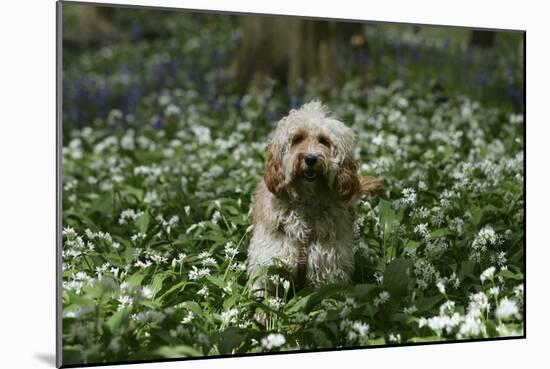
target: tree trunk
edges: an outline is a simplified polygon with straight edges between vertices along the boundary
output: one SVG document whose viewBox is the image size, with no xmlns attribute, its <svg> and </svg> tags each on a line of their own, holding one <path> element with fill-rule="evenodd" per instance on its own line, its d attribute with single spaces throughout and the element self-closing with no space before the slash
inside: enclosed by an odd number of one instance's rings
<svg viewBox="0 0 550 369">
<path fill-rule="evenodd" d="M 340 80 L 341 76 L 336 66 L 336 51 L 337 44 L 343 42 L 350 45 L 354 36 L 362 37 L 363 28 L 362 24 L 299 19 L 291 17 L 270 17 L 248 16 L 243 19 L 243 30 L 240 48 L 229 70 L 229 75 L 233 82 L 234 87 L 240 92 L 244 92 L 251 86 L 259 85 L 268 78 L 273 80 L 280 86 L 285 86 L 292 91 L 297 89 L 303 81 L 314 79 L 322 81 L 328 79 L 336 82 Z"/>
</svg>

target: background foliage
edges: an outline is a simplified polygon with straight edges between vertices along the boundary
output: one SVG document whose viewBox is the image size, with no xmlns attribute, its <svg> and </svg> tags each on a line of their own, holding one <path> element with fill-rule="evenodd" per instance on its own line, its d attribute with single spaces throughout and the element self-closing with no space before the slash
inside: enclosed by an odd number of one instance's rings
<svg viewBox="0 0 550 369">
<path fill-rule="evenodd" d="M 469 30 L 445 28 L 369 24 L 364 28 L 365 48 L 339 50 L 339 67 L 346 72 L 344 82 L 308 79 L 297 92 L 270 80 L 246 91 L 231 90 L 226 68 L 238 50 L 242 30 L 239 17 L 123 9 L 87 22 L 76 5 L 64 5 L 63 108 L 63 358 L 65 364 L 303 349 L 374 345 L 522 335 L 523 331 L 524 227 L 523 42 L 521 33 L 497 33 L 490 48 L 472 47 Z M 246 251 L 250 236 L 249 212 L 251 194 L 261 177 L 266 140 L 274 125 L 288 110 L 314 98 L 319 98 L 357 133 L 362 175 L 384 175 L 387 191 L 383 198 L 360 201 L 356 232 L 354 284 L 295 291 L 282 270 L 267 270 L 285 291 L 262 302 L 250 298 L 246 275 Z"/>
</svg>

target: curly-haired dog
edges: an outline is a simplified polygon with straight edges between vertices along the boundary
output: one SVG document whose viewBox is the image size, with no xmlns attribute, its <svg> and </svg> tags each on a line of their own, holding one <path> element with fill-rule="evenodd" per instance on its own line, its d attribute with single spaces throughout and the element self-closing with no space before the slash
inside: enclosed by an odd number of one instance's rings
<svg viewBox="0 0 550 369">
<path fill-rule="evenodd" d="M 260 297 L 265 290 L 273 292 L 275 286 L 261 276 L 266 266 L 279 262 L 283 263 L 290 271 L 296 286 L 318 286 L 330 283 L 349 283 L 353 267 L 353 256 L 352 243 L 354 235 L 355 205 L 361 194 L 375 194 L 383 191 L 383 180 L 379 178 L 358 176 L 357 164 L 353 157 L 355 138 L 353 131 L 330 115 L 326 107 L 314 100 L 291 112 L 278 122 L 274 135 L 268 144 L 263 180 L 256 192 L 253 201 L 253 233 L 248 252 L 248 273 L 253 283 L 253 288 Z"/>
</svg>

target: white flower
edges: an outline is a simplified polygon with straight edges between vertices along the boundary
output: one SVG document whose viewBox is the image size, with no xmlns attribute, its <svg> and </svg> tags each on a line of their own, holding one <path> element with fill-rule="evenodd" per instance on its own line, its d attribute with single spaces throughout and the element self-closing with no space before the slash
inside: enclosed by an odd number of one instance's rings
<svg viewBox="0 0 550 369">
<path fill-rule="evenodd" d="M 146 234 L 140 233 L 138 233 L 133 235 L 132 234 L 131 239 L 134 243 L 135 242 L 139 240 L 144 240 L 146 238 Z"/>
<path fill-rule="evenodd" d="M 194 315 L 192 311 L 188 311 L 187 315 L 181 320 L 181 324 L 187 324 L 193 320 L 194 319 Z"/>
<path fill-rule="evenodd" d="M 201 260 L 202 265 L 206 266 L 207 265 L 217 265 L 216 260 L 212 257 L 208 257 Z"/>
<path fill-rule="evenodd" d="M 154 205 L 158 203 L 159 198 L 157 192 L 154 190 L 153 190 L 146 193 L 143 199 L 143 203 L 148 204 Z"/>
<path fill-rule="evenodd" d="M 269 275 L 269 280 L 274 283 L 274 284 L 278 286 L 282 281 L 283 279 L 278 275 L 271 275 L 270 277 Z"/>
<path fill-rule="evenodd" d="M 392 332 L 392 333 L 389 334 L 388 339 L 391 342 L 400 342 L 401 340 L 401 336 L 400 334 L 396 334 Z"/>
<path fill-rule="evenodd" d="M 203 268 L 199 269 L 195 266 L 192 266 L 192 270 L 189 272 L 188 276 L 190 280 L 197 280 L 210 275 L 210 269 L 208 268 Z"/>
<path fill-rule="evenodd" d="M 515 286 L 513 290 L 516 297 L 522 300 L 524 296 L 524 285 L 522 284 Z"/>
<path fill-rule="evenodd" d="M 133 300 L 130 296 L 126 295 L 123 295 L 119 296 L 117 300 L 118 300 L 119 304 L 118 308 L 119 310 L 126 307 L 133 305 Z"/>
<path fill-rule="evenodd" d="M 385 303 L 389 300 L 390 296 L 389 292 L 385 291 L 383 291 L 379 293 L 378 298 L 377 296 L 374 300 L 374 305 L 376 306 L 381 305 Z"/>
<path fill-rule="evenodd" d="M 150 287 L 146 286 L 144 286 L 141 290 L 141 294 L 144 298 L 149 299 L 151 299 L 153 296 L 153 291 Z"/>
<path fill-rule="evenodd" d="M 402 200 L 405 204 L 410 205 L 414 205 L 416 202 L 416 194 L 413 188 L 406 188 L 402 190 L 403 199 Z"/>
<path fill-rule="evenodd" d="M 470 302 L 468 306 L 468 314 L 476 316 L 481 316 L 481 312 L 490 310 L 490 304 L 487 296 L 484 292 L 480 292 L 475 294 L 471 294 L 469 297 Z"/>
<path fill-rule="evenodd" d="M 278 310 L 282 308 L 285 304 L 285 302 L 280 298 L 268 298 L 267 300 L 267 304 L 275 310 Z"/>
<path fill-rule="evenodd" d="M 181 109 L 177 106 L 173 104 L 169 104 L 166 108 L 165 111 L 165 115 L 168 116 L 176 116 L 180 114 L 181 113 Z"/>
<path fill-rule="evenodd" d="M 441 294 L 445 294 L 446 293 L 445 289 L 445 285 L 442 281 L 438 281 L 436 284 L 437 287 Z"/>
<path fill-rule="evenodd" d="M 234 308 L 232 308 L 229 310 L 221 313 L 221 319 L 223 324 L 235 323 L 237 319 L 238 311 L 238 309 Z"/>
<path fill-rule="evenodd" d="M 69 239 L 74 239 L 77 235 L 74 229 L 70 227 L 64 227 L 62 231 L 62 235 L 67 237 Z"/>
<path fill-rule="evenodd" d="M 236 247 L 235 248 L 232 242 L 230 242 L 226 244 L 224 248 L 225 256 L 226 259 L 233 259 L 238 253 L 238 251 Z"/>
<path fill-rule="evenodd" d="M 213 255 L 208 251 L 204 251 L 200 253 L 199 252 L 198 257 L 200 259 L 205 259 L 210 257 Z"/>
<path fill-rule="evenodd" d="M 447 301 L 441 305 L 439 311 L 440 311 L 440 315 L 451 315 L 454 311 L 455 307 L 455 303 L 456 302 L 449 300 Z"/>
<path fill-rule="evenodd" d="M 351 328 L 358 333 L 359 336 L 366 336 L 368 333 L 370 328 L 369 325 L 359 321 L 355 321 L 354 323 L 353 321 Z"/>
<path fill-rule="evenodd" d="M 374 277 L 375 277 L 377 283 L 379 284 L 383 284 L 383 281 L 384 277 L 382 273 L 378 271 L 374 273 Z"/>
<path fill-rule="evenodd" d="M 425 182 L 423 181 L 419 181 L 418 184 L 418 190 L 421 191 L 426 191 L 428 188 Z"/>
<path fill-rule="evenodd" d="M 377 134 L 372 140 L 372 143 L 377 146 L 381 146 L 384 142 L 384 139 L 382 135 L 381 134 Z"/>
<path fill-rule="evenodd" d="M 285 337 L 281 334 L 277 333 L 271 333 L 266 337 L 261 340 L 261 344 L 263 348 L 269 350 L 280 347 L 286 343 L 286 341 Z"/>
<path fill-rule="evenodd" d="M 495 296 L 495 297 L 499 295 L 499 287 L 497 286 L 490 288 L 488 292 L 491 295 Z"/>
<path fill-rule="evenodd" d="M 288 291 L 290 286 L 290 282 L 288 280 L 284 280 L 283 283 L 283 287 L 285 291 Z"/>
<path fill-rule="evenodd" d="M 151 261 L 158 265 L 162 264 L 167 263 L 168 260 L 167 257 L 157 254 L 151 254 L 149 257 Z"/>
<path fill-rule="evenodd" d="M 490 245 L 495 245 L 498 241 L 498 237 L 492 227 L 488 225 L 481 229 L 478 233 L 472 244 L 473 250 L 479 252 L 485 252 Z"/>
<path fill-rule="evenodd" d="M 422 223 L 424 224 L 419 224 L 414 228 L 414 232 L 420 235 L 426 239 L 429 239 L 430 237 L 430 233 L 428 229 L 428 224 L 426 223 Z"/>
<path fill-rule="evenodd" d="M 197 294 L 198 294 L 204 297 L 208 297 L 209 293 L 209 290 L 207 286 L 203 286 L 198 292 L 197 290 Z"/>
<path fill-rule="evenodd" d="M 460 324 L 460 315 L 457 313 L 450 315 L 436 316 L 428 319 L 427 322 L 428 327 L 433 330 L 439 332 L 446 331 L 444 332 L 451 333 L 454 328 Z"/>
<path fill-rule="evenodd" d="M 461 324 L 459 330 L 459 334 L 457 335 L 459 338 L 466 337 L 476 337 L 485 334 L 486 330 L 485 326 L 480 318 L 470 314 L 467 314 L 465 318 Z"/>
<path fill-rule="evenodd" d="M 219 211 L 216 210 L 213 214 L 212 217 L 212 222 L 216 224 L 217 224 L 220 219 L 221 219 L 221 215 Z"/>
<path fill-rule="evenodd" d="M 496 270 L 497 269 L 493 266 L 492 266 L 483 271 L 482 274 L 480 276 L 481 283 L 485 283 L 483 282 L 488 279 L 492 279 Z"/>
<path fill-rule="evenodd" d="M 412 305 L 412 306 L 404 308 L 403 312 L 406 314 L 410 314 L 409 315 L 414 313 L 418 311 L 418 308 L 414 305 Z"/>
<path fill-rule="evenodd" d="M 515 301 L 511 300 L 510 301 L 507 297 L 503 297 L 505 298 L 501 299 L 497 308 L 495 311 L 495 315 L 497 319 L 502 320 L 507 320 L 513 317 L 516 319 L 520 319 L 519 309 Z"/>
</svg>

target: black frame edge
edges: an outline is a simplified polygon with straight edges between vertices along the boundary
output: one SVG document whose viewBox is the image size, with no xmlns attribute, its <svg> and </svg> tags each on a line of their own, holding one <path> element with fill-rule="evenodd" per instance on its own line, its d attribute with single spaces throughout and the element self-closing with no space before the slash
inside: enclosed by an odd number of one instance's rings
<svg viewBox="0 0 550 369">
<path fill-rule="evenodd" d="M 62 355 L 62 244 L 62 226 L 61 217 L 62 209 L 61 204 L 62 198 L 61 194 L 62 182 L 62 155 L 61 157 L 62 144 L 62 63 L 62 2 L 57 0 L 56 5 L 56 96 L 56 162 L 55 166 L 56 176 L 56 182 L 55 186 L 56 190 L 56 267 L 56 353 L 56 367 L 60 368 L 63 364 Z"/>
</svg>

